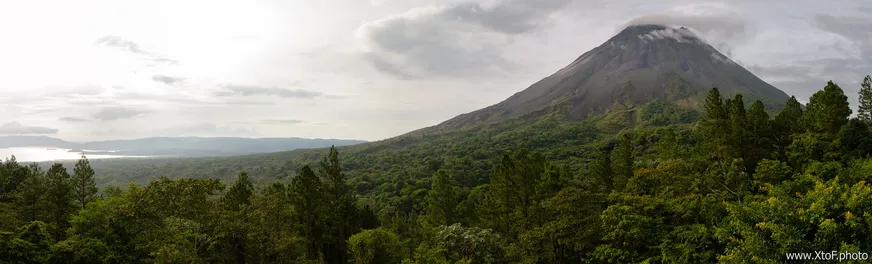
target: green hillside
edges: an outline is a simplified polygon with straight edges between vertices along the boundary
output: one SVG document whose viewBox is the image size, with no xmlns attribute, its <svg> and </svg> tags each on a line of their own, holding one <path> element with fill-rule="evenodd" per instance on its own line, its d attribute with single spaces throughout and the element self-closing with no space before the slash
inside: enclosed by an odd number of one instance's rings
<svg viewBox="0 0 872 264">
<path fill-rule="evenodd" d="M 655 127 L 675 124 L 677 129 L 684 129 L 700 115 L 697 110 L 683 108 L 662 100 L 658 100 L 632 109 L 616 108 L 605 115 L 591 118 L 581 122 L 568 122 L 558 113 L 539 119 L 531 120 L 518 118 L 505 122 L 447 132 L 413 132 L 402 136 L 381 141 L 337 148 L 343 155 L 343 165 L 360 193 L 367 193 L 371 188 L 383 184 L 380 180 L 402 177 L 410 177 L 416 179 L 427 178 L 438 168 L 455 172 L 460 179 L 466 179 L 465 186 L 474 187 L 484 182 L 493 162 L 506 152 L 524 148 L 540 153 L 573 171 L 584 171 L 586 163 L 597 150 L 607 148 L 614 143 L 614 136 L 624 130 L 637 129 L 654 131 Z M 125 185 L 129 182 L 144 184 L 158 176 L 166 176 L 170 178 L 214 178 L 229 182 L 241 171 L 246 171 L 260 186 L 275 181 L 283 181 L 296 174 L 302 166 L 316 161 L 326 153 L 326 148 L 231 157 L 152 159 L 116 159 L 92 160 L 91 164 L 97 172 L 98 185 Z M 71 167 L 74 161 L 69 161 L 66 167 Z"/>
<path fill-rule="evenodd" d="M 725 263 L 784 262 L 793 253 L 829 248 L 861 261 L 863 250 L 869 248 L 872 218 L 872 134 L 868 112 L 853 120 L 843 91 L 833 83 L 814 95 L 805 109 L 792 97 L 773 119 L 759 101 L 746 107 L 740 95 L 726 100 L 715 89 L 707 96 L 703 115 L 659 100 L 630 110 L 615 108 L 605 115 L 574 123 L 551 117 L 528 123 L 521 119 L 460 131 L 435 134 L 414 133 L 385 141 L 332 150 L 308 150 L 230 158 L 96 162 L 78 161 L 69 175 L 60 163 L 47 170 L 5 161 L 0 169 L 0 259 L 11 263 L 631 263 Z M 92 176 L 96 171 L 97 179 L 133 179 L 147 184 L 103 188 L 98 195 Z M 174 178 L 154 177 L 170 173 Z M 231 180 L 201 179 L 227 177 Z"/>
</svg>

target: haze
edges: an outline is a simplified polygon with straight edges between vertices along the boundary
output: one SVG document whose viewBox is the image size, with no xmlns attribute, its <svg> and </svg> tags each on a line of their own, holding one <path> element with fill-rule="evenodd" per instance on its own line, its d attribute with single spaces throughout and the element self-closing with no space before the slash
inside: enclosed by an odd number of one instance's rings
<svg viewBox="0 0 872 264">
<path fill-rule="evenodd" d="M 841 84 L 851 102 L 856 102 L 859 81 L 872 70 L 872 10 L 860 1 L 722 1 L 690 4 L 685 1 L 577 1 L 562 0 L 444 1 L 429 0 L 235 1 L 108 1 L 0 1 L 0 31 L 5 34 L 0 46 L 0 105 L 5 114 L 0 117 L 0 134 L 47 135 L 73 141 L 169 136 L 307 137 L 379 140 L 435 124 L 460 114 L 494 104 L 576 59 L 579 55 L 604 41 L 629 23 L 681 24 L 692 28 L 716 48 L 776 87 L 800 98 L 807 98 L 831 79 Z"/>
</svg>

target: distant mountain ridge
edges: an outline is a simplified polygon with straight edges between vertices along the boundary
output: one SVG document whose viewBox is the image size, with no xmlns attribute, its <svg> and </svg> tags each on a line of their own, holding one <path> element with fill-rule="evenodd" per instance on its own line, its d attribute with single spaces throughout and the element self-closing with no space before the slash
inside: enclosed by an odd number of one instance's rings
<svg viewBox="0 0 872 264">
<path fill-rule="evenodd" d="M 255 138 L 221 137 L 156 137 L 127 140 L 113 140 L 78 143 L 45 136 L 2 136 L 0 140 L 0 148 L 21 147 L 48 147 L 72 149 L 78 152 L 93 153 L 102 153 L 106 151 L 116 151 L 112 154 L 123 155 L 158 155 L 191 157 L 210 156 L 226 156 L 276 152 L 298 149 L 321 148 L 332 146 L 343 146 L 359 144 L 367 142 L 359 140 L 290 138 Z"/>
<path fill-rule="evenodd" d="M 788 98 L 787 94 L 762 80 L 718 51 L 685 27 L 676 28 L 662 25 L 634 25 L 626 28 L 599 46 L 585 53 L 564 68 L 497 104 L 469 113 L 463 114 L 432 127 L 428 130 L 449 130 L 486 123 L 498 122 L 514 118 L 526 118 L 534 120 L 538 117 L 557 112 L 567 119 L 576 121 L 606 112 L 611 106 L 634 107 L 659 99 L 686 107 L 699 108 L 703 97 L 711 88 L 716 87 L 726 96 L 741 93 L 748 102 L 759 99 L 770 109 L 780 109 Z"/>
</svg>

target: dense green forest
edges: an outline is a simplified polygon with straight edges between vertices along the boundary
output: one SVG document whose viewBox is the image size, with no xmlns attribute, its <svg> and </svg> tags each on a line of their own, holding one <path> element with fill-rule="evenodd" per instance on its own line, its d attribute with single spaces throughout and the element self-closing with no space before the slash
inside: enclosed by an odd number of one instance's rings
<svg viewBox="0 0 872 264">
<path fill-rule="evenodd" d="M 856 118 L 842 89 L 831 81 L 804 106 L 791 97 L 784 108 L 771 113 L 758 101 L 746 106 L 741 94 L 725 99 L 715 88 L 706 96 L 703 111 L 688 110 L 663 101 L 613 111 L 581 122 L 566 122 L 552 116 L 526 123 L 517 120 L 459 131 L 413 134 L 367 145 L 245 157 L 198 159 L 194 162 L 165 160 L 147 170 L 107 170 L 105 176 L 84 157 L 73 165 L 55 164 L 46 170 L 35 164 L 22 166 L 12 158 L 0 164 L 0 259 L 4 263 L 706 263 L 786 263 L 786 253 L 825 251 L 867 252 L 872 244 L 872 151 L 872 80 L 868 77 L 863 81 Z M 189 170 L 166 177 L 169 173 L 170 168 Z M 124 180 L 140 183 L 116 184 Z"/>
</svg>

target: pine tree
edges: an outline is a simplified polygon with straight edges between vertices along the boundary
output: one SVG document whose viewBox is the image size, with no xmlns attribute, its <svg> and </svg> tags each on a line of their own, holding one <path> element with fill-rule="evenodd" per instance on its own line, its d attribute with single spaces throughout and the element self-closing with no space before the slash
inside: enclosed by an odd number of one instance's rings
<svg viewBox="0 0 872 264">
<path fill-rule="evenodd" d="M 725 120 L 727 117 L 727 112 L 725 109 L 722 96 L 720 93 L 718 88 L 712 88 L 709 92 L 705 100 L 705 119 L 714 120 Z"/>
<path fill-rule="evenodd" d="M 254 191 L 253 185 L 246 172 L 241 172 L 236 181 L 222 198 L 222 203 L 227 211 L 227 231 L 232 254 L 237 263 L 246 263 L 247 255 L 247 234 L 249 229 L 245 222 L 245 218 L 248 214 L 248 207 L 251 203 L 251 199 Z"/>
<path fill-rule="evenodd" d="M 728 142 L 730 147 L 729 152 L 731 158 L 743 158 L 747 155 L 746 151 L 747 151 L 746 145 L 749 137 L 747 129 L 747 118 L 746 111 L 744 107 L 743 97 L 741 94 L 737 94 L 733 99 L 727 101 L 726 106 L 728 110 L 729 122 L 729 133 Z"/>
<path fill-rule="evenodd" d="M 602 193 L 609 193 L 614 188 L 613 177 L 612 165 L 610 152 L 607 150 L 602 150 L 596 157 L 591 166 L 589 170 L 590 179 L 596 180 L 597 181 L 595 185 L 599 185 L 603 187 Z"/>
<path fill-rule="evenodd" d="M 342 171 L 340 164 L 339 156 L 335 146 L 331 146 L 328 155 L 321 160 L 319 173 L 323 183 L 323 189 L 328 196 L 331 209 L 328 216 L 329 237 L 332 239 L 325 244 L 325 262 L 330 263 L 344 263 L 348 262 L 347 249 L 347 240 L 356 229 L 353 225 L 356 217 L 357 209 L 354 203 L 354 199 L 351 195 L 346 176 Z"/>
<path fill-rule="evenodd" d="M 872 79 L 868 74 L 861 83 L 861 88 L 859 92 L 859 101 L 858 114 L 857 118 L 861 121 L 868 123 L 872 122 Z"/>
<path fill-rule="evenodd" d="M 48 205 L 46 199 L 46 191 L 47 187 L 45 175 L 36 163 L 27 166 L 28 175 L 24 181 L 18 187 L 19 208 L 22 218 L 26 222 L 30 222 L 39 220 L 43 220 Z"/>
<path fill-rule="evenodd" d="M 96 200 L 96 195 L 98 191 L 94 177 L 95 172 L 91 167 L 87 158 L 83 155 L 74 167 L 73 182 L 74 197 L 83 210 L 88 202 Z"/>
<path fill-rule="evenodd" d="M 795 97 L 796 96 L 791 96 L 785 104 L 785 107 L 775 116 L 774 124 L 781 133 L 789 135 L 804 132 L 805 128 L 802 122 L 804 112 L 801 105 Z"/>
<path fill-rule="evenodd" d="M 804 113 L 801 104 L 796 100 L 795 96 L 791 96 L 785 104 L 785 107 L 775 116 L 773 123 L 773 139 L 775 142 L 776 153 L 779 158 L 784 158 L 786 149 L 792 142 L 791 135 L 805 132 L 804 122 L 802 122 Z"/>
<path fill-rule="evenodd" d="M 717 159 L 723 158 L 727 154 L 729 123 L 729 103 L 726 104 L 717 88 L 712 88 L 705 100 L 705 112 L 703 117 L 700 122 L 702 136 L 707 139 L 703 144 L 703 150 L 706 152 L 705 155 L 711 155 Z"/>
<path fill-rule="evenodd" d="M 623 190 L 624 187 L 629 179 L 633 177 L 634 167 L 633 168 L 634 158 L 633 133 L 627 132 L 620 136 L 619 137 L 618 146 L 613 150 L 611 160 L 613 162 L 612 169 L 614 177 L 613 182 L 615 190 Z"/>
<path fill-rule="evenodd" d="M 862 121 L 857 118 L 849 120 L 847 124 L 843 126 L 838 135 L 839 151 L 840 149 L 844 161 L 849 161 L 856 158 L 863 158 L 872 152 L 872 134 L 867 123 Z"/>
<path fill-rule="evenodd" d="M 47 197 L 51 213 L 51 224 L 56 227 L 55 238 L 59 241 L 63 238 L 64 232 L 69 225 L 68 217 L 76 210 L 71 176 L 61 163 L 54 163 L 46 174 L 47 182 Z"/>
<path fill-rule="evenodd" d="M 254 192 L 254 188 L 253 184 L 250 180 L 246 172 L 243 172 L 238 175 L 236 182 L 231 186 L 226 194 L 222 197 L 223 203 L 229 210 L 240 210 L 244 206 L 248 206 L 251 202 L 251 198 Z"/>
<path fill-rule="evenodd" d="M 750 173 L 756 170 L 757 163 L 771 152 L 771 147 L 773 143 L 771 132 L 771 124 L 769 116 L 766 112 L 763 103 L 757 99 L 751 106 L 747 113 L 749 138 L 749 145 L 746 162 L 746 171 Z"/>
<path fill-rule="evenodd" d="M 830 80 L 824 90 L 816 92 L 811 98 L 806 110 L 806 123 L 817 132 L 824 133 L 831 139 L 847 121 L 848 116 L 852 113 L 846 96 L 841 88 Z"/>
<path fill-rule="evenodd" d="M 293 178 L 288 191 L 289 200 L 295 211 L 295 220 L 301 227 L 300 231 L 307 242 L 307 258 L 312 260 L 320 258 L 320 249 L 324 242 L 324 235 L 323 217 L 326 212 L 323 186 L 320 180 L 308 165 L 302 167 L 299 174 Z"/>
<path fill-rule="evenodd" d="M 459 188 L 451 184 L 448 176 L 442 170 L 438 170 L 432 177 L 431 189 L 427 194 L 425 199 L 426 203 L 427 219 L 428 223 L 433 227 L 453 224 L 457 222 L 455 210 L 459 202 L 458 199 Z"/>
</svg>

